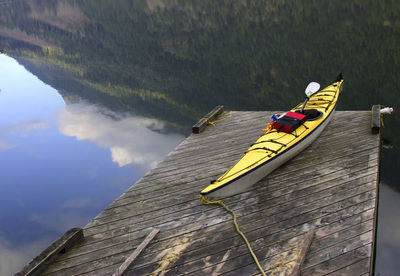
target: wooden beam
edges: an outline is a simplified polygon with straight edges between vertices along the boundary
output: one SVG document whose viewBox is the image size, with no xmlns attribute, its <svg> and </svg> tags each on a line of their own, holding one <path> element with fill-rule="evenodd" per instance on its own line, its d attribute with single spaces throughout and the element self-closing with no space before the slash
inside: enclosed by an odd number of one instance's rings
<svg viewBox="0 0 400 276">
<path fill-rule="evenodd" d="M 36 257 L 27 265 L 20 271 L 14 274 L 14 276 L 33 276 L 40 275 L 60 254 L 64 254 L 76 244 L 80 242 L 84 238 L 83 234 L 83 230 L 80 228 L 71 228 L 62 236 L 54 242 L 52 244 Z"/>
<path fill-rule="evenodd" d="M 380 112 L 381 106 L 379 105 L 373 105 L 372 108 L 371 126 L 371 130 L 373 134 L 375 134 L 379 133 L 381 125 L 381 116 Z"/>
<path fill-rule="evenodd" d="M 113 274 L 112 276 L 118 276 L 122 275 L 125 271 L 133 262 L 143 250 L 152 240 L 158 233 L 161 230 L 157 229 L 153 229 L 152 231 L 146 238 L 136 249 L 124 262 Z"/>
<path fill-rule="evenodd" d="M 224 111 L 224 106 L 222 105 L 218 105 L 211 111 L 197 122 L 192 128 L 192 133 L 199 134 L 197 133 L 201 133 L 204 130 L 208 123 L 209 122 L 213 120 Z"/>
<path fill-rule="evenodd" d="M 314 234 L 314 228 L 311 228 L 307 233 L 302 247 L 300 252 L 293 269 L 291 275 L 292 276 L 296 276 L 300 275 L 300 268 L 304 261 L 311 244 Z"/>
</svg>

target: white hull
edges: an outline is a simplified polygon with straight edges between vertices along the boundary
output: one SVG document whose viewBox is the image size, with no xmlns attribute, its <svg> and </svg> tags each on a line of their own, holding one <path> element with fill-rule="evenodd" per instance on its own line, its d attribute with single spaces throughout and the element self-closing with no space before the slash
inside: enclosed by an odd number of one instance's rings
<svg viewBox="0 0 400 276">
<path fill-rule="evenodd" d="M 283 164 L 298 154 L 305 149 L 318 137 L 328 124 L 333 116 L 334 110 L 333 110 L 322 124 L 306 137 L 300 141 L 295 145 L 291 147 L 287 150 L 283 152 L 275 158 L 266 162 L 265 164 L 261 165 L 252 171 L 222 187 L 207 194 L 207 196 L 215 198 L 220 198 L 234 195 L 243 192 L 269 174 Z"/>
</svg>

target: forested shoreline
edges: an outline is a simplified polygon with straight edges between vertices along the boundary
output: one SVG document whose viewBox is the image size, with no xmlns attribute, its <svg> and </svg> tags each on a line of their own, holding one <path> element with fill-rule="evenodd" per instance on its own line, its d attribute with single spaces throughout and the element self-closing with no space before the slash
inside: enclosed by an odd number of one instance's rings
<svg viewBox="0 0 400 276">
<path fill-rule="evenodd" d="M 339 72 L 343 72 L 345 79 L 345 90 L 338 109 L 369 109 L 373 104 L 398 105 L 400 100 L 395 89 L 399 86 L 400 58 L 398 46 L 399 42 L 400 21 L 396 16 L 400 10 L 400 4 L 392 1 L 347 1 L 340 4 L 334 1 L 126 1 L 89 0 L 85 1 L 65 1 L 41 0 L 3 3 L 0 13 L 0 48 L 13 56 L 28 61 L 26 66 L 43 74 L 46 68 L 50 69 L 45 73 L 51 85 L 62 90 L 64 94 L 77 92 L 58 81 L 60 76 L 51 76 L 52 72 L 63 72 L 84 90 L 96 91 L 108 96 L 121 109 L 131 110 L 161 118 L 174 124 L 188 125 L 218 104 L 224 104 L 228 109 L 241 110 L 286 110 L 303 99 L 302 91 L 309 81 L 319 81 L 324 86 L 334 79 Z"/>
</svg>

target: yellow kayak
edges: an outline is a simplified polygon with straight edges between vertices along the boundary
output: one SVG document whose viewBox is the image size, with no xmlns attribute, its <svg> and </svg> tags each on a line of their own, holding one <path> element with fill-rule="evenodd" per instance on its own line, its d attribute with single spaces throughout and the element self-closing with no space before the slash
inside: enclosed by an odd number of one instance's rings
<svg viewBox="0 0 400 276">
<path fill-rule="evenodd" d="M 240 193 L 244 191 L 303 150 L 313 142 L 321 133 L 331 119 L 336 107 L 337 101 L 342 89 L 343 79 L 341 73 L 335 82 L 320 91 L 318 83 L 312 83 L 307 87 L 316 91 L 306 91 L 307 98 L 305 102 L 298 105 L 286 113 L 280 116 L 273 116 L 273 120 L 268 125 L 264 132 L 246 152 L 236 164 L 216 180 L 211 181 L 210 185 L 200 192 L 202 195 L 217 198 L 229 196 Z"/>
</svg>

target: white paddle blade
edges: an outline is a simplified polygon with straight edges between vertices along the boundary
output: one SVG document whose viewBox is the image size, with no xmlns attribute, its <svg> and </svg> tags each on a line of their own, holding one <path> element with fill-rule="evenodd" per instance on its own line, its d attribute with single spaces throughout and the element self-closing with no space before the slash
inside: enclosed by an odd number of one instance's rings
<svg viewBox="0 0 400 276">
<path fill-rule="evenodd" d="M 305 91 L 306 96 L 309 97 L 318 91 L 319 91 L 320 87 L 320 84 L 316 82 L 310 82 L 306 88 Z"/>
</svg>

